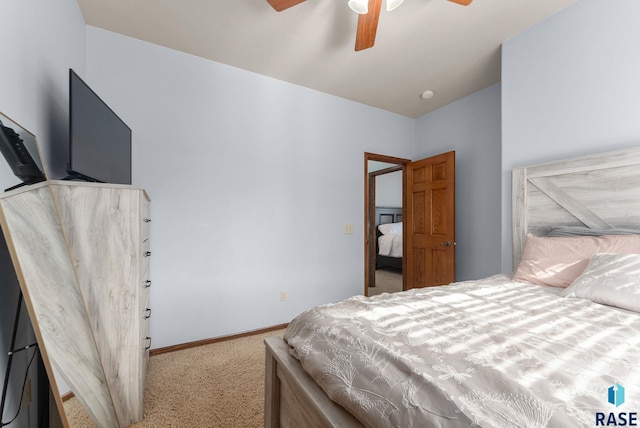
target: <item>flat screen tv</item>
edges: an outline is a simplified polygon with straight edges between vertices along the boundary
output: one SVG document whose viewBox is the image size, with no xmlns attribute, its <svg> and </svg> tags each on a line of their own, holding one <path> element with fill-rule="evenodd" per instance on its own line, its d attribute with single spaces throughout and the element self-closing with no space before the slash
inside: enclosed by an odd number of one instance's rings
<svg viewBox="0 0 640 428">
<path fill-rule="evenodd" d="M 22 180 L 22 184 L 17 185 L 5 190 L 12 190 L 21 186 L 35 183 L 46 180 L 44 173 L 30 152 L 30 149 L 18 132 L 7 122 L 6 124 L 0 119 L 0 151 L 9 165 L 15 175 Z M 34 147 L 35 142 L 32 137 L 31 149 L 37 157 L 39 162 L 39 157 L 37 147 Z"/>
<path fill-rule="evenodd" d="M 67 166 L 68 177 L 90 181 L 121 184 L 131 184 L 131 151 L 132 131 L 117 115 L 74 71 L 70 69 L 69 76 L 69 86 L 70 90 L 69 103 L 70 132 L 69 162 Z"/>
</svg>

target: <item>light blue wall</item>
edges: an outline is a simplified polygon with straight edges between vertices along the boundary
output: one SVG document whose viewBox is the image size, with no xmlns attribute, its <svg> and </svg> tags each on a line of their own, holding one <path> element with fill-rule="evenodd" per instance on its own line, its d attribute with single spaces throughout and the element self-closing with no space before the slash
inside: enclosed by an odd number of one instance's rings
<svg viewBox="0 0 640 428">
<path fill-rule="evenodd" d="M 67 158 L 68 112 L 68 68 L 75 68 L 82 72 L 85 64 L 85 23 L 75 0 L 1 0 L 0 5 L 0 51 L 2 55 L 2 65 L 0 69 L 0 110 L 37 136 L 41 147 L 41 151 L 50 174 L 56 177 L 64 176 L 64 166 Z M 6 253 L 0 250 L 0 268 L 3 272 L 0 290 L 0 379 L 4 379 L 7 353 L 9 349 L 18 293 L 14 275 Z M 28 358 L 33 351 L 17 353 L 13 361 L 11 386 L 3 421 L 8 422 L 15 414 L 20 398 L 20 390 Z M 38 427 L 35 400 L 9 427 L 13 428 Z M 36 341 L 28 324 L 27 310 L 23 307 L 17 346 L 22 346 Z M 32 386 L 36 386 L 36 375 L 32 367 L 29 376 L 32 380 Z M 61 385 L 64 392 L 67 386 Z"/>
<path fill-rule="evenodd" d="M 476 279 L 495 274 L 500 272 L 500 200 L 501 196 L 500 187 L 501 132 L 500 127 L 500 85 L 497 84 L 450 104 L 416 120 L 416 145 L 414 159 L 419 159 L 445 152 L 455 150 L 456 156 L 456 280 Z"/>
<path fill-rule="evenodd" d="M 87 81 L 133 130 L 133 181 L 147 189 L 152 199 L 152 306 L 151 331 L 155 347 L 232 334 L 286 322 L 305 309 L 318 304 L 335 301 L 364 292 L 364 151 L 403 157 L 412 155 L 414 144 L 414 120 L 357 103 L 91 27 L 87 28 Z M 354 234 L 344 235 L 344 224 L 354 225 Z M 280 291 L 287 291 L 287 302 L 280 302 Z"/>
<path fill-rule="evenodd" d="M 0 4 L 0 14 L 4 23 L 0 26 L 0 50 L 3 55 L 2 67 L 0 67 L 0 110 L 37 136 L 50 176 L 58 178 L 65 176 L 65 167 L 68 156 L 68 69 L 73 68 L 82 74 L 85 66 L 85 22 L 75 0 L 58 0 L 54 2 L 43 0 L 3 0 Z"/>
<path fill-rule="evenodd" d="M 618 149 L 640 144 L 640 27 L 640 3 L 636 0 L 582 0 L 557 15 L 504 43 L 502 51 L 502 209 L 502 271 L 511 272 L 511 195 L 511 169 L 517 166 Z"/>
</svg>

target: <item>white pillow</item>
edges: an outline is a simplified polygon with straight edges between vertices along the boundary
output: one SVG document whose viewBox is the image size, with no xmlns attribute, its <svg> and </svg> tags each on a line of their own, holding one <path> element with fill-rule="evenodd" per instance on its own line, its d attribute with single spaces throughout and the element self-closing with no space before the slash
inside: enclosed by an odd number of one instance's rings
<svg viewBox="0 0 640 428">
<path fill-rule="evenodd" d="M 562 291 L 561 295 L 565 297 L 573 297 L 589 299 L 594 302 L 640 312 L 640 254 L 623 254 L 601 253 L 593 256 L 584 272 L 568 287 Z"/>
<path fill-rule="evenodd" d="M 640 254 L 640 235 L 573 236 L 559 237 L 539 237 L 528 233 L 520 262 L 513 278 L 516 281 L 564 288 L 569 286 L 586 268 L 591 258 L 595 255 L 601 253 Z"/>
<path fill-rule="evenodd" d="M 402 222 L 397 222 L 399 223 L 390 223 L 379 225 L 378 228 L 382 234 L 387 235 L 402 235 Z"/>
</svg>

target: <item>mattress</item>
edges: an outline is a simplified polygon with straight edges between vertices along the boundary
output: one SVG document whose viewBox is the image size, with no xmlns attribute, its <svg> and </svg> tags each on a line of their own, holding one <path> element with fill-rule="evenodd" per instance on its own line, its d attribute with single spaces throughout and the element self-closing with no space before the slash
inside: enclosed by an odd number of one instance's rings
<svg viewBox="0 0 640 428">
<path fill-rule="evenodd" d="M 402 235 L 380 235 L 378 238 L 378 254 L 384 256 L 395 257 L 399 258 L 402 257 Z"/>
<path fill-rule="evenodd" d="M 291 322 L 284 335 L 291 353 L 331 399 L 345 408 L 367 427 L 548 427 L 595 426 L 597 413 L 640 411 L 640 314 L 594 303 L 587 300 L 561 297 L 556 288 L 513 282 L 503 275 L 482 280 L 370 297 L 357 296 L 338 303 L 317 307 L 304 312 Z M 617 407 L 609 397 L 620 393 L 621 387 L 627 391 L 623 406 Z"/>
</svg>

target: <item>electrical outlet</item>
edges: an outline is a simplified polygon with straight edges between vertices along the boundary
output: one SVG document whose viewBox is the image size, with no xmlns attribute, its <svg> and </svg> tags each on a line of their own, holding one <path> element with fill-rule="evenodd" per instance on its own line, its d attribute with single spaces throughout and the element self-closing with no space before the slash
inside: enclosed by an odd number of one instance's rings
<svg viewBox="0 0 640 428">
<path fill-rule="evenodd" d="M 280 296 L 280 298 L 281 302 L 285 302 L 287 299 L 287 295 L 286 291 L 281 291 Z"/>
<path fill-rule="evenodd" d="M 28 407 L 31 403 L 32 399 L 32 384 L 31 379 L 28 379 L 25 385 L 24 391 L 22 399 L 22 407 L 24 408 Z"/>
<path fill-rule="evenodd" d="M 352 234 L 353 232 L 353 225 L 351 224 L 345 224 L 344 229 L 344 233 L 347 234 Z"/>
</svg>

